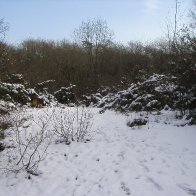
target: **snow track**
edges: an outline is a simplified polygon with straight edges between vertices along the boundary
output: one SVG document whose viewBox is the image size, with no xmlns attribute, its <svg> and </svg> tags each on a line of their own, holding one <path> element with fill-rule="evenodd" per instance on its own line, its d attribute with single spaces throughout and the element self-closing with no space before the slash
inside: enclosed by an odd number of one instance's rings
<svg viewBox="0 0 196 196">
<path fill-rule="evenodd" d="M 173 125 L 182 123 L 182 121 L 175 121 L 173 112 L 165 112 L 161 115 L 148 115 L 148 124 L 139 128 L 132 129 L 126 125 L 128 119 L 133 118 L 140 114 L 132 114 L 128 117 L 111 111 L 107 111 L 103 114 L 99 114 L 97 109 L 91 109 L 94 114 L 93 125 L 94 132 L 92 140 L 86 143 L 78 143 L 74 142 L 69 145 L 52 143 L 48 150 L 48 155 L 39 168 L 42 174 L 37 177 L 33 175 L 31 180 L 25 179 L 24 173 L 17 176 L 12 174 L 0 176 L 0 196 L 39 196 L 121 196 L 125 195 L 142 196 L 181 196 L 196 195 L 196 131 L 195 126 L 190 126 L 178 127 Z"/>
</svg>

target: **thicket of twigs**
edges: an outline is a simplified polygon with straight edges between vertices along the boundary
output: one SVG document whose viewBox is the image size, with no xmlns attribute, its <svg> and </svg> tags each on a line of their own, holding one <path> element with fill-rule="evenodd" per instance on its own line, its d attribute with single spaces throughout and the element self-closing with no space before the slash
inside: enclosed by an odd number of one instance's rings
<svg viewBox="0 0 196 196">
<path fill-rule="evenodd" d="M 84 108 L 79 108 L 65 109 L 55 108 L 52 112 L 47 110 L 42 113 L 42 115 L 29 115 L 28 112 L 22 111 L 16 112 L 10 116 L 5 116 L 1 120 L 6 124 L 10 124 L 11 127 L 5 132 L 10 134 L 6 137 L 10 139 L 8 144 L 2 143 L 4 148 L 1 155 L 2 159 L 0 162 L 0 171 L 7 172 L 12 172 L 16 174 L 22 172 L 26 172 L 30 178 L 31 175 L 39 176 L 39 171 L 38 169 L 41 162 L 46 158 L 48 149 L 51 143 L 64 143 L 69 146 L 73 142 L 87 142 L 89 139 L 91 134 L 92 116 L 91 111 Z"/>
</svg>

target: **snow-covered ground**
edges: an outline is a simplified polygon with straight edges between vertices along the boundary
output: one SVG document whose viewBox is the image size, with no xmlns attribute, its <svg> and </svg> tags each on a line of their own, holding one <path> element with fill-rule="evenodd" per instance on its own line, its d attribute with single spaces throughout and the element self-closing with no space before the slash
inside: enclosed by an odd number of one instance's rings
<svg viewBox="0 0 196 196">
<path fill-rule="evenodd" d="M 47 151 L 47 157 L 40 163 L 39 170 L 42 173 L 38 176 L 31 176 L 30 180 L 26 178 L 27 174 L 21 172 L 17 175 L 0 171 L 0 196 L 101 196 L 121 196 L 125 195 L 142 196 L 179 196 L 196 195 L 196 127 L 187 125 L 183 126 L 184 121 L 175 119 L 175 112 L 167 111 L 163 111 L 161 115 L 153 114 L 143 114 L 143 117 L 148 116 L 148 124 L 140 127 L 131 128 L 127 126 L 127 120 L 139 117 L 140 113 L 131 113 L 127 115 L 120 114 L 112 111 L 107 111 L 103 114 L 99 114 L 99 110 L 91 108 L 93 114 L 92 139 L 86 143 L 82 142 L 73 142 L 69 145 L 52 142 Z M 39 115 L 47 109 L 33 109 L 28 111 L 28 114 Z M 7 152 L 4 149 L 0 154 L 2 160 Z M 8 134 L 6 140 L 11 140 L 12 134 Z"/>
</svg>

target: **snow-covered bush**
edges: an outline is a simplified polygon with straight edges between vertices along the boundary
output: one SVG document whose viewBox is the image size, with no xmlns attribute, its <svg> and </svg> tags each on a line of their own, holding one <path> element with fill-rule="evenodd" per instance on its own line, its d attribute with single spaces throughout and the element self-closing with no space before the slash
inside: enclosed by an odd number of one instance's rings
<svg viewBox="0 0 196 196">
<path fill-rule="evenodd" d="M 12 101 L 20 103 L 25 104 L 29 101 L 30 101 L 30 98 L 27 91 L 26 92 L 25 86 L 21 84 L 17 84 L 5 83 L 0 82 L 0 99 L 2 99 L 8 101 Z M 6 99 L 10 98 L 9 99 L 9 100 Z"/>
<path fill-rule="evenodd" d="M 12 103 L 1 100 L 0 101 L 0 115 L 4 115 L 9 113 L 9 109 L 10 110 L 15 107 Z"/>
<path fill-rule="evenodd" d="M 194 92 L 195 86 L 187 93 L 181 94 L 182 90 L 178 90 L 181 88 L 177 83 L 177 81 L 175 77 L 157 74 L 153 74 L 153 75 L 149 77 L 142 82 L 134 83 L 130 84 L 127 89 L 116 92 L 111 92 L 106 95 L 102 95 L 100 92 L 88 96 L 84 96 L 83 102 L 86 106 L 90 106 L 89 105 L 102 108 L 102 111 L 105 111 L 107 109 L 114 109 L 122 112 L 125 111 L 147 111 L 162 110 L 166 105 L 172 109 L 182 110 L 183 107 L 185 111 L 186 110 L 191 110 L 196 108 L 196 100 Z"/>
<path fill-rule="evenodd" d="M 97 94 L 88 95 L 90 96 L 83 95 L 82 99 L 84 100 L 82 101 L 84 105 L 88 107 L 88 106 L 92 105 L 90 106 L 95 105 L 98 107 L 102 107 L 106 104 L 104 102 L 100 103 L 103 97 L 100 93 L 95 93 Z M 99 103 L 101 104 L 98 104 Z"/>
<path fill-rule="evenodd" d="M 46 90 L 43 92 L 36 92 L 34 88 L 26 88 L 26 86 L 22 84 L 10 83 L 6 83 L 0 82 L 0 99 L 1 99 L 7 102 L 13 102 L 17 103 L 26 104 L 31 101 L 32 98 L 38 97 L 43 100 L 46 104 L 50 104 L 50 103 L 55 101 L 55 97 L 51 94 L 46 91 Z M 2 107 L 1 106 L 0 109 L 0 113 L 2 109 Z"/>
<path fill-rule="evenodd" d="M 40 93 L 43 94 L 48 94 L 48 87 L 49 89 L 52 85 L 53 83 L 54 85 L 55 80 L 47 80 L 42 82 L 41 82 L 36 85 L 35 87 L 36 91 L 40 94 Z"/>
<path fill-rule="evenodd" d="M 73 92 L 75 85 L 70 84 L 68 87 L 61 87 L 60 90 L 59 90 L 55 92 L 54 91 L 54 95 L 58 102 L 63 104 L 67 104 L 74 103 L 76 102 L 76 98 L 74 92 Z"/>
</svg>

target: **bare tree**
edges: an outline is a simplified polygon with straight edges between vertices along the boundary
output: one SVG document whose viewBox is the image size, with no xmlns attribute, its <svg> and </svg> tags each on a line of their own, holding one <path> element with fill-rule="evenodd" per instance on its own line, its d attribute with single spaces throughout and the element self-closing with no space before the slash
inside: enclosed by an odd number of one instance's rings
<svg viewBox="0 0 196 196">
<path fill-rule="evenodd" d="M 76 42 L 77 43 L 81 46 L 83 46 L 89 57 L 89 61 L 93 73 L 93 77 L 97 77 L 98 61 L 98 57 L 104 49 L 105 48 L 106 48 L 112 43 L 113 33 L 108 26 L 106 21 L 101 19 L 94 19 L 83 22 L 82 22 L 81 26 L 75 30 L 73 35 Z"/>
<path fill-rule="evenodd" d="M 6 31 L 8 31 L 9 28 L 8 23 L 7 25 L 2 17 L 0 20 L 0 41 L 2 41 L 4 39 Z"/>
<path fill-rule="evenodd" d="M 193 6 L 191 10 L 190 11 L 190 15 L 192 20 L 191 23 L 191 28 L 195 30 L 196 28 L 196 0 L 193 1 Z"/>
<path fill-rule="evenodd" d="M 175 3 L 175 9 L 174 22 L 174 30 L 173 35 L 174 43 L 176 39 L 177 27 L 178 24 L 177 23 L 178 9 L 178 0 L 176 0 Z"/>
<path fill-rule="evenodd" d="M 0 19 L 0 77 L 1 77 L 6 74 L 7 69 L 7 65 L 9 60 L 8 55 L 8 51 L 7 53 L 8 48 L 5 42 L 4 41 L 6 31 L 8 31 L 9 27 L 7 26 L 9 25 L 4 22 L 4 19 Z"/>
<path fill-rule="evenodd" d="M 83 22 L 82 22 L 81 26 L 77 29 L 75 29 L 74 34 L 75 42 L 83 46 L 88 49 L 91 49 L 93 53 L 99 50 L 101 50 L 101 48 L 108 46 L 111 42 L 113 35 L 113 33 L 109 28 L 106 21 L 101 19 L 94 19 Z"/>
<path fill-rule="evenodd" d="M 178 106 L 177 106 L 180 110 L 180 111 L 183 116 L 188 108 L 189 111 L 191 110 L 195 107 L 194 102 L 190 101 L 190 97 L 188 96 L 191 92 L 195 95 L 196 81 L 195 76 L 196 70 L 195 66 L 196 58 L 196 47 L 195 49 L 196 44 L 195 23 L 196 17 L 195 13 L 196 1 L 193 1 L 193 6 L 189 13 L 190 13 L 191 19 L 189 23 L 187 24 L 179 25 L 178 19 L 179 11 L 179 0 L 175 0 L 175 9 L 173 35 L 169 37 L 170 48 L 171 60 L 170 58 L 171 66 L 171 71 L 176 77 L 177 75 L 177 81 L 179 85 L 179 99 Z"/>
</svg>

